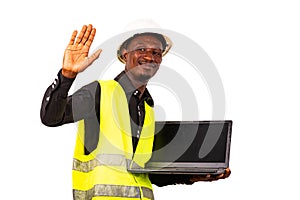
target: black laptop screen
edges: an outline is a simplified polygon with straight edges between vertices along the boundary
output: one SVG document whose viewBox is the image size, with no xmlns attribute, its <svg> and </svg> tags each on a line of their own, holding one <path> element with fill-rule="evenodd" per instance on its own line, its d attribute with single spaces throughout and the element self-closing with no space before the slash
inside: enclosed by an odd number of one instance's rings
<svg viewBox="0 0 300 200">
<path fill-rule="evenodd" d="M 195 121 L 189 122 L 175 122 L 170 121 L 166 122 L 159 121 L 161 122 L 156 122 L 154 146 L 151 162 L 225 162 L 226 156 L 226 151 L 228 132 L 230 131 L 231 125 L 230 121 L 204 122 Z"/>
</svg>

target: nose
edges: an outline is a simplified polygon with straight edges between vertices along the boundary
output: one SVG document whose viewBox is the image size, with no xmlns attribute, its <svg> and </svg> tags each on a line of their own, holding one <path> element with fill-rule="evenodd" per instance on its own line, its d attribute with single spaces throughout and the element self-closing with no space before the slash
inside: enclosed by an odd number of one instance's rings
<svg viewBox="0 0 300 200">
<path fill-rule="evenodd" d="M 151 51 L 147 50 L 145 53 L 144 58 L 145 59 L 148 61 L 154 61 L 154 57 L 152 51 L 150 50 Z"/>
</svg>

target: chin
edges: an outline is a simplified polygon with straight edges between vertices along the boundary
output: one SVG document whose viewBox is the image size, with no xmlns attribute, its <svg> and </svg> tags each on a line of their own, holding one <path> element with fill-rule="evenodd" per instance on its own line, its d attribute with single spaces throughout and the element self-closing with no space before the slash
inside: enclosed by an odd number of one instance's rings
<svg viewBox="0 0 300 200">
<path fill-rule="evenodd" d="M 142 74 L 138 76 L 137 79 L 141 82 L 145 83 L 149 81 L 153 76 L 152 75 Z"/>
<path fill-rule="evenodd" d="M 139 74 L 139 76 L 145 79 L 149 80 L 150 79 L 154 76 L 155 76 L 155 75 L 157 71 L 156 69 L 153 69 L 149 70 L 142 70 Z"/>
</svg>

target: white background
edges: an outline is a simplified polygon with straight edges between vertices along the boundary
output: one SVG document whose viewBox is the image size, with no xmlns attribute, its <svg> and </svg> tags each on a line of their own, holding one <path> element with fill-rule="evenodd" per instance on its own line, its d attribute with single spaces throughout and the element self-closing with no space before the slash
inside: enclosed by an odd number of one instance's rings
<svg viewBox="0 0 300 200">
<path fill-rule="evenodd" d="M 230 165 L 233 174 L 227 179 L 209 183 L 201 181 L 190 186 L 180 185 L 155 188 L 156 200 L 173 199 L 293 199 L 299 199 L 299 171 L 298 144 L 300 103 L 299 87 L 300 19 L 300 7 L 296 1 L 287 0 L 217 1 L 163 1 L 159 0 L 145 1 L 134 0 L 130 1 L 60 1 L 14 0 L 0 3 L 1 27 L 0 35 L 1 39 L 1 74 L 0 85 L 1 89 L 0 108 L 1 116 L 0 163 L 0 177 L 1 199 L 54 199 L 61 200 L 72 199 L 71 190 L 71 166 L 76 127 L 74 124 L 51 128 L 41 125 L 39 111 L 44 91 L 52 82 L 61 66 L 64 49 L 74 29 L 80 29 L 83 24 L 92 23 L 97 29 L 97 35 L 92 48 L 104 41 L 122 32 L 128 23 L 141 18 L 151 18 L 163 28 L 178 32 L 197 42 L 212 59 L 222 79 L 226 96 L 226 118 L 234 121 Z M 208 113 L 202 119 L 209 117 Z"/>
</svg>

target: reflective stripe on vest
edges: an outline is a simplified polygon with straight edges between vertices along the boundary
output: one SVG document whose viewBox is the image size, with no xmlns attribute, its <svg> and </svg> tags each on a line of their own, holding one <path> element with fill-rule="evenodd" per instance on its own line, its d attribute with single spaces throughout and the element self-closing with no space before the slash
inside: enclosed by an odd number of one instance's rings
<svg viewBox="0 0 300 200">
<path fill-rule="evenodd" d="M 149 199 L 154 200 L 154 198 L 153 193 L 151 189 L 145 187 L 141 187 L 142 195 L 140 192 L 140 188 L 136 186 L 132 186 L 112 185 L 106 185 L 100 184 L 102 185 L 96 185 L 91 189 L 86 191 L 78 190 L 73 190 L 73 198 L 77 200 L 90 200 L 94 197 L 114 197 L 135 198 L 141 198 L 141 195 L 142 196 Z"/>
<path fill-rule="evenodd" d="M 87 173 L 88 172 L 92 171 L 95 167 L 100 166 L 122 166 L 127 168 L 128 169 L 131 165 L 131 168 L 137 169 L 138 168 L 143 168 L 133 161 L 128 159 L 126 159 L 124 155 L 102 154 L 98 154 L 96 158 L 89 161 L 84 162 L 74 158 L 73 161 L 73 170 Z"/>
</svg>

